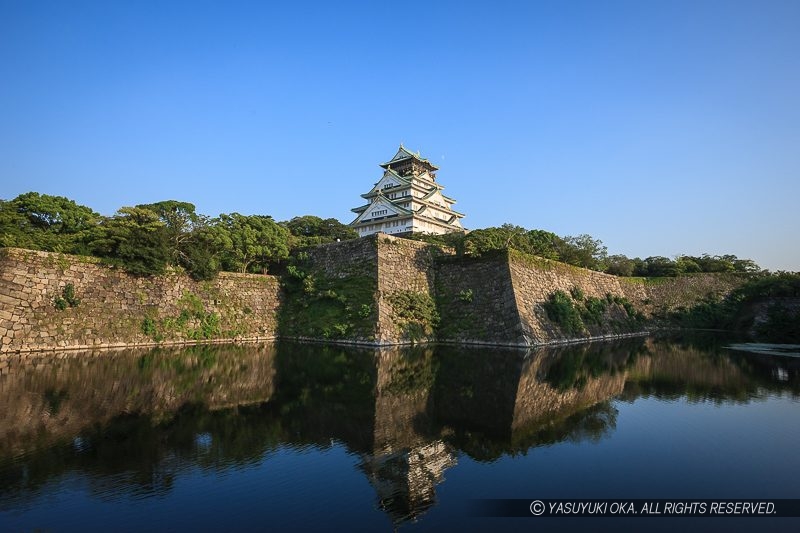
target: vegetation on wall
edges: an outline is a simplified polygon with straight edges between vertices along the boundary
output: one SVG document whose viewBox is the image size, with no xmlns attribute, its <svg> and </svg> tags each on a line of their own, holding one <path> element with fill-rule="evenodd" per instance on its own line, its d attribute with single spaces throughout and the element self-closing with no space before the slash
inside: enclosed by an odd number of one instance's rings
<svg viewBox="0 0 800 533">
<path fill-rule="evenodd" d="M 80 299 L 76 298 L 74 285 L 70 283 L 67 283 L 62 290 L 61 295 L 54 298 L 54 305 L 58 310 L 62 311 L 70 307 L 77 307 L 80 303 Z"/>
<path fill-rule="evenodd" d="M 800 308 L 786 304 L 783 299 L 800 299 L 800 274 L 796 273 L 779 272 L 774 274 L 765 274 L 748 281 L 724 298 L 716 298 L 710 297 L 690 308 L 680 308 L 661 317 L 666 323 L 684 328 L 751 331 L 756 339 L 772 342 L 800 342 Z M 763 321 L 756 323 L 754 312 L 758 304 L 766 301 L 768 305 Z"/>
<path fill-rule="evenodd" d="M 358 338 L 369 340 L 374 340 L 374 324 L 375 318 L 374 297 L 377 286 L 377 280 L 363 273 L 355 272 L 343 277 L 330 277 L 317 270 L 313 270 L 301 254 L 294 258 L 282 280 L 286 296 L 279 314 L 279 333 L 284 336 L 295 337 L 313 337 L 329 339 Z"/>
<path fill-rule="evenodd" d="M 481 294 L 480 289 L 466 288 L 459 290 L 449 287 L 437 280 L 435 285 L 436 303 L 437 311 L 441 314 L 437 329 L 437 334 L 440 338 L 447 339 L 460 338 L 474 340 L 488 340 L 493 332 L 487 326 L 484 308 L 478 295 Z"/>
<path fill-rule="evenodd" d="M 159 317 L 153 312 L 146 314 L 141 323 L 141 331 L 153 340 L 159 342 L 165 339 L 176 337 L 194 340 L 206 340 L 223 336 L 223 332 L 221 328 L 220 317 L 217 313 L 207 311 L 201 299 L 196 295 L 186 290 L 176 304 L 179 310 L 177 316 Z M 227 331 L 225 336 L 232 337 L 236 335 L 238 331 Z"/>
<path fill-rule="evenodd" d="M 544 305 L 545 312 L 550 320 L 559 326 L 562 332 L 568 335 L 584 333 L 585 328 L 578 307 L 570 296 L 562 291 L 554 291 L 548 298 Z"/>
<path fill-rule="evenodd" d="M 635 309 L 633 305 L 625 298 L 607 293 L 604 298 L 586 297 L 581 289 L 573 286 L 569 294 L 559 290 L 550 294 L 543 306 L 549 320 L 555 323 L 566 336 L 583 335 L 591 328 L 602 328 L 606 322 L 616 333 L 628 331 L 633 331 L 639 328 L 644 320 L 643 314 Z M 613 308 L 617 308 L 625 318 L 621 320 L 610 315 Z"/>
<path fill-rule="evenodd" d="M 401 290 L 390 294 L 387 298 L 392 307 L 397 322 L 401 329 L 404 336 L 411 340 L 420 340 L 432 336 L 439 323 L 440 318 L 436 308 L 436 304 L 430 294 L 405 290 Z"/>
</svg>

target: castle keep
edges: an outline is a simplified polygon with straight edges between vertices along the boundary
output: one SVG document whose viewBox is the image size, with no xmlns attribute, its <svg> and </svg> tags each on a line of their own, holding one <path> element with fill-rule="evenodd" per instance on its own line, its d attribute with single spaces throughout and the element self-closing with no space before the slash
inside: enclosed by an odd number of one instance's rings
<svg viewBox="0 0 800 533">
<path fill-rule="evenodd" d="M 387 162 L 380 165 L 384 170 L 383 175 L 370 191 L 361 195 L 368 203 L 352 209 L 357 215 L 356 219 L 350 224 L 362 237 L 381 232 L 395 235 L 413 233 L 443 234 L 464 230 L 459 221 L 464 215 L 451 209 L 456 200 L 442 194 L 444 187 L 436 182 L 436 172 L 438 168 L 425 158 L 408 150 L 401 144 L 396 154 Z"/>
</svg>

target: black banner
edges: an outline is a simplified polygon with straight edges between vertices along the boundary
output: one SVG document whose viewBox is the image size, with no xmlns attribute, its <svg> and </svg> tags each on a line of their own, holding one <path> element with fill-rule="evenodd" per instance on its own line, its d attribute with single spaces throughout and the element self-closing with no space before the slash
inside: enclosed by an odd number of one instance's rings
<svg viewBox="0 0 800 533">
<path fill-rule="evenodd" d="M 684 517 L 800 517 L 800 499 L 645 499 L 485 499 L 472 501 L 471 510 L 473 516 L 484 517 L 669 517 L 675 516 Z"/>
</svg>

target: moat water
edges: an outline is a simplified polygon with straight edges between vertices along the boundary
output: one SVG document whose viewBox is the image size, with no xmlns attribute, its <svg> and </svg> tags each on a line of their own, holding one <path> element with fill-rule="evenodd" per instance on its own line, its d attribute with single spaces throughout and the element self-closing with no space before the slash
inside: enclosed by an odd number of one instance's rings
<svg viewBox="0 0 800 533">
<path fill-rule="evenodd" d="M 0 377 L 0 531 L 381 531 L 620 530 L 798 530 L 800 518 L 602 518 L 490 518 L 474 516 L 475 499 L 624 498 L 708 499 L 800 498 L 800 362 L 799 358 L 728 349 L 729 340 L 714 337 L 676 340 L 646 339 L 530 351 L 437 347 L 377 351 L 319 345 L 219 346 L 12 358 Z"/>
</svg>

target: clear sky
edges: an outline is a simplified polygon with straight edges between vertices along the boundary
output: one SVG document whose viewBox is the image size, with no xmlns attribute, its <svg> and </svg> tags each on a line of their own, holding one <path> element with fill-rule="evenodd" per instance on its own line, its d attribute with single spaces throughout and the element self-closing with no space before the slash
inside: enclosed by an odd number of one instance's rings
<svg viewBox="0 0 800 533">
<path fill-rule="evenodd" d="M 400 142 L 441 166 L 437 177 L 471 229 L 510 223 L 567 235 L 589 233 L 606 244 L 610 252 L 633 256 L 734 253 L 771 269 L 800 269 L 800 1 L 668 1 L 316 2 L 18 1 L 0 0 L 0 198 L 9 199 L 29 190 L 69 197 L 108 216 L 121 206 L 171 199 L 193 202 L 201 213 L 269 214 L 279 221 L 307 213 L 351 222 L 351 210 L 381 174 L 378 164 L 391 158 Z"/>
</svg>

